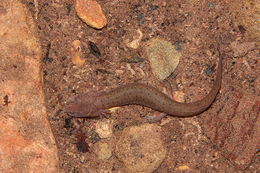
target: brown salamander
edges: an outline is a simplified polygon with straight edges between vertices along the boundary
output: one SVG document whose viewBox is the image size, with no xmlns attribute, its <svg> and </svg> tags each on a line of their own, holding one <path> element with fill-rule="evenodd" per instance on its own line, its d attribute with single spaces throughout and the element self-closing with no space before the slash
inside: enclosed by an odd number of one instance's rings
<svg viewBox="0 0 260 173">
<path fill-rule="evenodd" d="M 68 102 L 65 108 L 66 112 L 75 117 L 93 117 L 97 116 L 105 110 L 112 107 L 128 105 L 140 105 L 148 107 L 158 111 L 166 113 L 172 116 L 180 117 L 184 117 L 193 116 L 198 114 L 204 111 L 211 105 L 215 98 L 221 86 L 222 74 L 222 58 L 220 57 L 215 81 L 211 90 L 203 99 L 192 103 L 183 103 L 177 102 L 173 100 L 168 96 L 157 89 L 149 85 L 137 83 L 128 84 L 123 86 L 121 86 L 108 92 L 104 92 L 96 93 L 92 92 L 72 97 Z"/>
</svg>

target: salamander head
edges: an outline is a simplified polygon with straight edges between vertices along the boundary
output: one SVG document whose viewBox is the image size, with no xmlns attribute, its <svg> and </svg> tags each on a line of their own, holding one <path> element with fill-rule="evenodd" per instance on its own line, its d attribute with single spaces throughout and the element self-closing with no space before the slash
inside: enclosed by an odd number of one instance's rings
<svg viewBox="0 0 260 173">
<path fill-rule="evenodd" d="M 70 98 L 67 102 L 66 107 L 65 105 L 64 111 L 70 115 L 70 116 L 77 117 L 95 117 L 99 115 L 97 113 L 99 109 L 94 105 L 93 98 L 89 97 L 88 97 L 85 95 L 81 95 L 79 96 L 74 96 Z"/>
</svg>

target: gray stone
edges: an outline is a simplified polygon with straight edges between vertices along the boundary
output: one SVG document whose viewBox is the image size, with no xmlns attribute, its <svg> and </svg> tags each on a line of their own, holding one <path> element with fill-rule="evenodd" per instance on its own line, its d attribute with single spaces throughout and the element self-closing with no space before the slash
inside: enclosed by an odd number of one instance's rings
<svg viewBox="0 0 260 173">
<path fill-rule="evenodd" d="M 181 56 L 181 53 L 177 51 L 173 45 L 169 42 L 159 38 L 154 38 L 147 42 L 146 53 L 150 62 L 151 67 L 154 74 L 156 76 L 160 79 L 163 80 L 169 76 L 175 69 L 179 63 L 179 60 Z"/>
</svg>

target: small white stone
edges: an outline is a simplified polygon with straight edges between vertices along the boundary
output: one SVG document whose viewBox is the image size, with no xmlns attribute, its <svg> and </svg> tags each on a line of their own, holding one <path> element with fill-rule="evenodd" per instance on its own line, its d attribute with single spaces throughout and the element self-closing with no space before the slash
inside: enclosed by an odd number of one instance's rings
<svg viewBox="0 0 260 173">
<path fill-rule="evenodd" d="M 94 148 L 95 153 L 98 157 L 98 158 L 102 160 L 106 160 L 110 158 L 112 155 L 111 147 L 105 142 L 100 142 L 102 141 L 95 143 Z"/>
<path fill-rule="evenodd" d="M 132 41 L 126 40 L 126 43 L 127 47 L 134 49 L 137 49 L 140 45 L 141 40 L 143 36 L 143 34 L 140 29 L 137 29 L 136 31 L 136 35 L 135 35 L 133 40 Z"/>
<path fill-rule="evenodd" d="M 100 120 L 102 121 L 98 121 L 96 125 L 96 131 L 98 134 L 100 138 L 110 138 L 112 136 L 113 132 L 113 121 L 109 120 Z"/>
</svg>

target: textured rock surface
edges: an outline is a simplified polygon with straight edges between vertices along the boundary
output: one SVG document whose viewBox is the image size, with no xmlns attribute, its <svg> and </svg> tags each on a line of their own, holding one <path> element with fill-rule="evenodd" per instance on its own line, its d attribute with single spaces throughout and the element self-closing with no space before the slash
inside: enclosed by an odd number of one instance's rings
<svg viewBox="0 0 260 173">
<path fill-rule="evenodd" d="M 156 125 L 150 124 L 144 124 L 146 125 L 129 127 L 124 129 L 119 140 L 116 146 L 116 154 L 118 158 L 122 161 L 129 172 L 137 173 L 149 173 L 154 171 L 161 163 L 164 159 L 166 155 L 167 150 L 162 136 L 162 132 L 160 127 Z"/>
<path fill-rule="evenodd" d="M 234 23 L 241 27 L 242 29 L 243 27 L 242 32 L 245 32 L 245 35 L 254 40 L 259 47 L 260 43 L 260 24 L 259 20 L 260 10 L 260 4 L 258 0 L 235 0 L 231 2 L 229 1 L 227 1 L 227 6 L 231 9 L 232 15 L 234 19 Z"/>
<path fill-rule="evenodd" d="M 260 98 L 254 95 L 235 90 L 225 93 L 226 97 L 222 99 L 222 105 L 218 109 L 218 113 L 211 113 L 212 116 L 208 116 L 203 124 L 203 128 L 206 134 L 211 140 L 220 150 L 225 157 L 235 164 L 238 168 L 243 169 L 247 168 L 255 155 L 260 146 L 260 122 L 259 118 L 260 110 Z"/>
<path fill-rule="evenodd" d="M 1 101 L 0 108 L 0 172 L 58 172 L 58 161 L 57 150 L 48 120 L 44 104 L 44 94 L 42 88 L 42 81 L 40 67 L 41 63 L 42 53 L 38 40 L 35 33 L 35 26 L 30 15 L 25 7 L 18 0 L 0 1 L 0 58 L 0 97 Z"/>
</svg>

